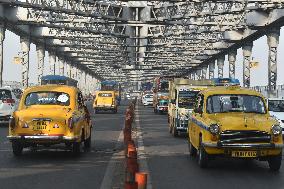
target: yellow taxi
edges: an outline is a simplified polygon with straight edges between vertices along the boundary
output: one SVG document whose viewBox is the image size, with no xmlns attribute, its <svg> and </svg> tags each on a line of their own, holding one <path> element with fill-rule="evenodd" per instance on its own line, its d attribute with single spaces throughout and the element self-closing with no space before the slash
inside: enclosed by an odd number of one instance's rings
<svg viewBox="0 0 284 189">
<path fill-rule="evenodd" d="M 115 91 L 97 91 L 96 93 L 94 102 L 93 107 L 95 111 L 95 113 L 98 113 L 102 111 L 112 111 L 112 113 L 117 113 L 117 104 Z"/>
<path fill-rule="evenodd" d="M 89 113 L 84 103 L 82 94 L 77 88 L 63 85 L 45 85 L 32 87 L 25 90 L 21 98 L 18 109 L 13 114 L 10 120 L 9 127 L 9 136 L 6 137 L 12 142 L 13 152 L 16 157 L 22 154 L 23 148 L 40 145 L 49 146 L 54 144 L 65 143 L 67 146 L 72 147 L 72 152 L 79 155 L 82 141 L 85 148 L 90 148 L 91 142 L 91 129 L 92 127 Z"/>
<path fill-rule="evenodd" d="M 227 87 L 213 87 L 202 91 L 198 94 L 196 106 L 190 118 L 189 127 L 189 136 L 188 140 L 189 148 L 189 153 L 191 156 L 198 155 L 198 163 L 201 168 L 206 167 L 210 158 L 216 156 L 222 156 L 234 158 L 257 159 L 263 161 L 268 161 L 270 169 L 275 171 L 279 170 L 281 165 L 283 144 L 282 137 L 282 129 L 279 124 L 279 122 L 269 115 L 264 97 L 259 93 L 249 89 L 241 88 L 237 86 L 231 86 Z"/>
</svg>

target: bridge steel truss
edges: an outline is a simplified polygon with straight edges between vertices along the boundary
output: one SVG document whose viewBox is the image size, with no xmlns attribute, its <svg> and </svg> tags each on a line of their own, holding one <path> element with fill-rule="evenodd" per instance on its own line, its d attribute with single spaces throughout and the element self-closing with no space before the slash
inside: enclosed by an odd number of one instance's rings
<svg viewBox="0 0 284 189">
<path fill-rule="evenodd" d="M 192 78 L 213 78 L 217 61 L 218 77 L 223 77 L 225 55 L 228 55 L 230 77 L 235 77 L 236 57 L 236 52 L 238 48 L 243 48 L 243 83 L 245 87 L 250 87 L 250 64 L 253 41 L 266 34 L 269 48 L 269 78 L 268 85 L 271 90 L 276 89 L 277 73 L 277 49 L 279 41 L 280 29 L 284 20 L 284 0 L 192 0 L 148 1 L 74 0 L 0 0 L 0 83 L 2 83 L 3 61 L 3 44 L 6 28 L 21 37 L 22 75 L 23 86 L 28 86 L 29 57 L 30 43 L 36 44 L 38 61 L 38 80 L 43 75 L 45 51 L 49 51 L 49 69 L 51 74 L 66 75 L 79 80 L 80 85 L 87 88 L 85 81 L 93 80 L 114 79 L 118 81 L 127 83 L 145 81 L 159 75 L 165 75 L 186 76 Z"/>
</svg>

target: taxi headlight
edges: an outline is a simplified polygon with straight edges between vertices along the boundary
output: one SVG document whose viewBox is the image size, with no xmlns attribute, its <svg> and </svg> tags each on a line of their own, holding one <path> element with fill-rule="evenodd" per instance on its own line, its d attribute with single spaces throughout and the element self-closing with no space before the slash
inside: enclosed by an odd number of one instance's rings
<svg viewBox="0 0 284 189">
<path fill-rule="evenodd" d="M 272 134 L 274 135 L 278 135 L 282 133 L 282 128 L 278 125 L 273 125 L 271 129 Z"/>
<path fill-rule="evenodd" d="M 214 135 L 217 135 L 219 132 L 220 128 L 218 124 L 211 124 L 209 128 L 210 133 Z"/>
</svg>

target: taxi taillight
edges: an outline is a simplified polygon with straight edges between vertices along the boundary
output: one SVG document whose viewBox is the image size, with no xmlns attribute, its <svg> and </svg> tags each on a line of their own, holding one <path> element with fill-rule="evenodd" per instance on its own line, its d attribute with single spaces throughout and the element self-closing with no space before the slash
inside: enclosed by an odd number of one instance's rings
<svg viewBox="0 0 284 189">
<path fill-rule="evenodd" d="M 11 104 L 15 103 L 15 100 L 13 99 L 5 99 L 1 102 Z"/>
<path fill-rule="evenodd" d="M 12 129 L 16 127 L 16 123 L 15 118 L 11 116 L 9 120 L 9 125 Z"/>
<path fill-rule="evenodd" d="M 74 123 L 72 117 L 68 119 L 68 127 L 71 129 L 73 129 L 74 125 Z"/>
</svg>

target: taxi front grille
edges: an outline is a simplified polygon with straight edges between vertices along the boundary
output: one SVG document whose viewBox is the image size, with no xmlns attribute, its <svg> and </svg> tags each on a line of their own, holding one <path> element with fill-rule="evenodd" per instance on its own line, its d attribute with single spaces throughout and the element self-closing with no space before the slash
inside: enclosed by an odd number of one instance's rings
<svg viewBox="0 0 284 189">
<path fill-rule="evenodd" d="M 251 130 L 247 131 L 242 131 L 234 130 L 232 131 L 228 130 L 220 133 L 220 142 L 223 143 L 269 143 L 271 140 L 271 135 L 268 133 L 264 131 Z"/>
</svg>

